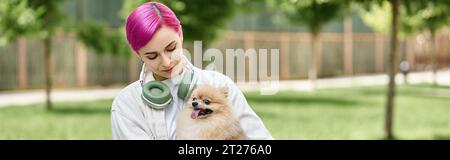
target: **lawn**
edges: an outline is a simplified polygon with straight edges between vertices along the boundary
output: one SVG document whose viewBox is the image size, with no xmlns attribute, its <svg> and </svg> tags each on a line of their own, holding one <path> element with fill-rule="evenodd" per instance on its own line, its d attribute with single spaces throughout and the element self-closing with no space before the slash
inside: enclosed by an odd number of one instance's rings
<svg viewBox="0 0 450 160">
<path fill-rule="evenodd" d="M 385 88 L 381 87 L 363 87 L 319 90 L 315 92 L 304 92 L 284 91 L 272 96 L 266 96 L 260 95 L 256 92 L 246 93 L 247 101 L 262 119 L 269 130 L 276 139 L 383 139 Z M 0 108 L 0 139 L 111 139 L 111 132 L 109 122 L 109 112 L 112 100 L 103 100 L 99 101 L 70 103 L 56 103 L 53 111 L 45 111 L 45 107 L 41 104 L 26 106 L 20 106 Z M 400 86 L 396 103 L 394 125 L 394 133 L 397 139 L 450 139 L 450 87 L 422 85 Z"/>
</svg>

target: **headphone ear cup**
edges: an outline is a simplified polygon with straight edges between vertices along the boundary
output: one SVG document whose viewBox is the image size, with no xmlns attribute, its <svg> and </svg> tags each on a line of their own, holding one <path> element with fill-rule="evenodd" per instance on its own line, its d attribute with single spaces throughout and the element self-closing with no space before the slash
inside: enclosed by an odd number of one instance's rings
<svg viewBox="0 0 450 160">
<path fill-rule="evenodd" d="M 192 91 L 193 90 L 194 90 L 196 86 L 197 80 L 196 76 L 195 76 L 193 71 L 190 71 L 184 74 L 177 93 L 178 97 L 184 100 L 189 97 Z"/>
<path fill-rule="evenodd" d="M 143 86 L 142 97 L 143 100 L 154 109 L 163 109 L 172 101 L 172 97 L 170 93 L 170 89 L 167 85 L 160 81 L 151 81 L 149 82 L 148 82 Z"/>
</svg>

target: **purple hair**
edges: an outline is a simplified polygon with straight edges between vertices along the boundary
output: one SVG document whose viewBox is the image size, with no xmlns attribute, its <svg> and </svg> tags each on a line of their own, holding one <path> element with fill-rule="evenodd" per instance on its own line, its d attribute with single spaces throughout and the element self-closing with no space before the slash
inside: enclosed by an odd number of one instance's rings
<svg viewBox="0 0 450 160">
<path fill-rule="evenodd" d="M 128 17 L 125 25 L 127 40 L 131 47 L 136 53 L 151 40 L 153 36 L 162 26 L 166 26 L 175 30 L 181 38 L 183 36 L 182 33 L 180 22 L 172 10 L 163 4 L 156 2 L 147 2 L 134 9 Z"/>
</svg>

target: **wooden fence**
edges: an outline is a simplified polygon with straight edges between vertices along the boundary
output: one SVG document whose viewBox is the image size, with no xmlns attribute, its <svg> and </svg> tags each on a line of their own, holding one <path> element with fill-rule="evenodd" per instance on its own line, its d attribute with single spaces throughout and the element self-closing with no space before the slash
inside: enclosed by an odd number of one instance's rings
<svg viewBox="0 0 450 160">
<path fill-rule="evenodd" d="M 96 54 L 92 51 L 84 47 L 81 43 L 77 42 L 73 34 L 59 34 L 54 37 L 52 46 L 53 52 L 52 56 L 54 84 L 55 88 L 66 88 L 100 86 L 124 85 L 137 79 L 141 64 L 134 55 L 129 59 L 114 57 L 110 54 Z M 320 33 L 320 53 L 319 77 L 329 77 L 359 75 L 363 74 L 384 73 L 387 62 L 389 41 L 387 36 L 371 33 L 352 33 L 347 25 L 342 33 Z M 223 31 L 221 39 L 210 47 L 221 49 L 225 54 L 225 49 L 249 48 L 262 49 L 280 49 L 280 79 L 302 79 L 307 78 L 309 62 L 309 55 L 311 51 L 311 39 L 309 33 L 287 32 L 255 32 Z M 39 40 L 19 38 L 16 42 L 0 48 L 0 90 L 43 88 L 44 83 L 43 46 Z M 428 51 L 429 45 L 426 34 L 417 34 L 401 41 L 401 54 L 411 65 L 413 71 L 430 70 L 430 56 Z M 443 29 L 436 35 L 436 44 L 439 68 L 450 67 L 450 29 Z"/>
</svg>

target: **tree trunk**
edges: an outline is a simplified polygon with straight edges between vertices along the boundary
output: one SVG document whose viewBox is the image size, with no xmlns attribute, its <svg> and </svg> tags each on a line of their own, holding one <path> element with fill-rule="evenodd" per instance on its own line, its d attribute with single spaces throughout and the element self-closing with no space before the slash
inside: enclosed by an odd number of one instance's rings
<svg viewBox="0 0 450 160">
<path fill-rule="evenodd" d="M 392 17 L 392 19 L 391 42 L 389 60 L 389 65 L 388 72 L 389 80 L 387 94 L 386 112 L 385 127 L 385 133 L 386 139 L 390 139 L 388 140 L 394 139 L 392 128 L 393 128 L 393 114 L 394 108 L 395 86 L 395 76 L 398 70 L 397 71 L 398 65 L 398 39 L 397 35 L 399 26 L 399 0 L 393 0 L 389 2 L 391 2 L 393 7 Z"/>
<path fill-rule="evenodd" d="M 431 37 L 430 44 L 430 55 L 432 70 L 432 81 L 433 85 L 437 85 L 437 70 L 438 66 L 437 59 L 436 50 L 435 43 L 436 45 L 435 34 L 435 30 L 430 29 L 430 39 Z"/>
<path fill-rule="evenodd" d="M 46 106 L 47 110 L 51 110 L 52 109 L 51 96 L 52 81 L 51 70 L 51 38 L 49 35 L 48 37 L 44 39 L 44 50 L 45 76 L 46 84 L 45 82 L 46 88 Z"/>
<path fill-rule="evenodd" d="M 309 69 L 309 74 L 308 72 L 309 79 L 311 82 L 313 86 L 313 89 L 316 89 L 316 82 L 318 75 L 318 69 L 320 46 L 320 41 L 317 33 L 313 33 L 311 34 L 312 46 L 312 51 L 310 56 Z"/>
</svg>

